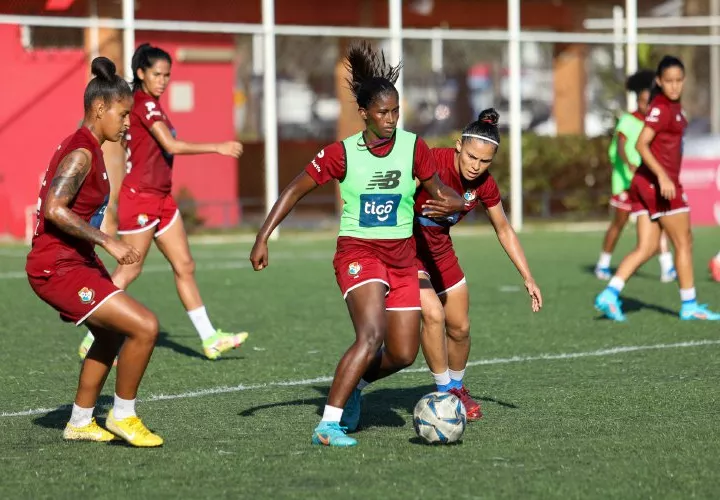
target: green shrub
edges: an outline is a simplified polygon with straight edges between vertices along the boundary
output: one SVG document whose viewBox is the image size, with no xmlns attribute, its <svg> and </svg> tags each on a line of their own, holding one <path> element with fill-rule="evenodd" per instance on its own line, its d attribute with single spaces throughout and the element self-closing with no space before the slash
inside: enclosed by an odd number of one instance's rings
<svg viewBox="0 0 720 500">
<path fill-rule="evenodd" d="M 198 213 L 198 204 L 190 190 L 183 186 L 179 190 L 175 198 L 187 233 L 192 233 L 202 228 L 205 221 Z"/>
</svg>

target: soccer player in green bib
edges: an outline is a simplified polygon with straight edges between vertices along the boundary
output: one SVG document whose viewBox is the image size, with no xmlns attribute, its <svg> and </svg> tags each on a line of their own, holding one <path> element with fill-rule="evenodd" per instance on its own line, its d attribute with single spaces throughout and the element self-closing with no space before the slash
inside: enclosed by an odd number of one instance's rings
<svg viewBox="0 0 720 500">
<path fill-rule="evenodd" d="M 628 77 L 625 89 L 636 94 L 637 100 L 637 111 L 624 113 L 618 121 L 608 152 L 613 167 L 612 178 L 612 195 L 609 203 L 614 209 L 614 216 L 605 234 L 602 250 L 594 271 L 596 278 L 607 281 L 613 276 L 610 266 L 613 251 L 622 232 L 630 217 L 631 207 L 628 191 L 635 171 L 642 161 L 635 146 L 643 128 L 649 102 L 650 93 L 655 77 L 653 70 L 642 70 Z M 664 231 L 661 236 L 659 260 L 661 269 L 661 282 L 673 282 L 677 275 L 673 263 L 673 258 Z"/>
<path fill-rule="evenodd" d="M 427 217 L 448 217 L 463 210 L 465 200 L 439 180 L 434 159 L 426 143 L 414 134 L 396 128 L 399 115 L 399 97 L 394 85 L 401 67 L 387 65 L 383 53 L 377 53 L 366 41 L 349 47 L 346 64 L 351 74 L 349 82 L 365 124 L 365 130 L 324 148 L 282 192 L 259 232 L 250 256 L 253 268 L 259 271 L 268 266 L 268 238 L 301 198 L 320 185 L 336 178 L 339 182 L 343 204 L 337 248 L 333 263 L 337 281 L 347 305 L 357 338 L 338 363 L 321 421 L 312 435 L 312 444 L 341 447 L 355 446 L 358 442 L 346 433 L 356 431 L 360 418 L 361 390 L 370 383 L 394 373 L 412 364 L 418 352 L 420 337 L 420 293 L 415 262 L 415 246 L 412 238 L 415 179 L 440 203 L 424 212 Z"/>
</svg>

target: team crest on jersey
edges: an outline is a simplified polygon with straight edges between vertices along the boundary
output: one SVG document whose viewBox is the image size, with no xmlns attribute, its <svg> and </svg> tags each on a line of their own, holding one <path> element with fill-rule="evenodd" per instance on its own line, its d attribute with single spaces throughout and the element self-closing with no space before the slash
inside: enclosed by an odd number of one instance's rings
<svg viewBox="0 0 720 500">
<path fill-rule="evenodd" d="M 351 276 L 355 276 L 355 277 L 361 272 L 362 266 L 358 263 L 360 262 L 352 262 L 348 267 L 348 274 Z"/>
<path fill-rule="evenodd" d="M 137 218 L 137 222 L 139 226 L 143 227 L 148 223 L 149 219 L 148 215 L 146 214 L 139 214 Z"/>
<path fill-rule="evenodd" d="M 477 197 L 476 190 L 467 190 L 464 194 L 463 196 L 466 202 L 466 204 L 468 204 L 474 201 Z"/>
<path fill-rule="evenodd" d="M 86 287 L 83 287 L 82 289 L 78 291 L 78 295 L 80 299 L 80 301 L 84 304 L 88 304 L 92 302 L 94 298 L 94 290 L 90 289 Z"/>
</svg>

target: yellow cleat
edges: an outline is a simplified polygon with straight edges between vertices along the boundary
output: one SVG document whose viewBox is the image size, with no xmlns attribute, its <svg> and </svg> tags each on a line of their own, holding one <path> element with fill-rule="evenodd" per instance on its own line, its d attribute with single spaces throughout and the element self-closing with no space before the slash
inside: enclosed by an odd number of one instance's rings
<svg viewBox="0 0 720 500">
<path fill-rule="evenodd" d="M 218 330 L 215 335 L 203 341 L 203 349 L 206 357 L 211 360 L 214 360 L 220 357 L 223 353 L 236 348 L 243 344 L 247 339 L 249 334 L 245 332 L 234 334 L 225 333 L 220 330 Z"/>
<path fill-rule="evenodd" d="M 114 435 L 96 423 L 95 418 L 92 418 L 90 424 L 80 427 L 76 427 L 68 423 L 63 432 L 63 438 L 66 440 L 87 441 L 108 442 L 116 439 L 115 435 Z"/>
<path fill-rule="evenodd" d="M 130 444 L 137 447 L 157 447 L 163 445 L 164 441 L 161 437 L 151 432 L 142 422 L 139 417 L 135 416 L 126 418 L 121 420 L 116 420 L 111 409 L 106 421 L 106 426 L 110 431 Z"/>
</svg>

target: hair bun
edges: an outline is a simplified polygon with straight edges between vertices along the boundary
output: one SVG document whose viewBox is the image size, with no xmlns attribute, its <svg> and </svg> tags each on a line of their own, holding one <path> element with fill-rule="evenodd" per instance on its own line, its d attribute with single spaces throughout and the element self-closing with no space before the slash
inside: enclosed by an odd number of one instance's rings
<svg viewBox="0 0 720 500">
<path fill-rule="evenodd" d="M 500 116 L 498 112 L 493 108 L 489 108 L 482 111 L 478 117 L 478 121 L 482 122 L 487 123 L 493 126 L 497 126 L 499 122 L 499 118 Z"/>
<path fill-rule="evenodd" d="M 116 74 L 116 66 L 111 60 L 106 57 L 97 57 L 92 61 L 91 68 L 92 74 L 101 79 L 112 81 Z"/>
<path fill-rule="evenodd" d="M 655 71 L 643 69 L 627 77 L 626 82 L 626 90 L 632 92 L 639 93 L 644 90 L 648 90 L 652 87 L 655 80 Z"/>
</svg>

